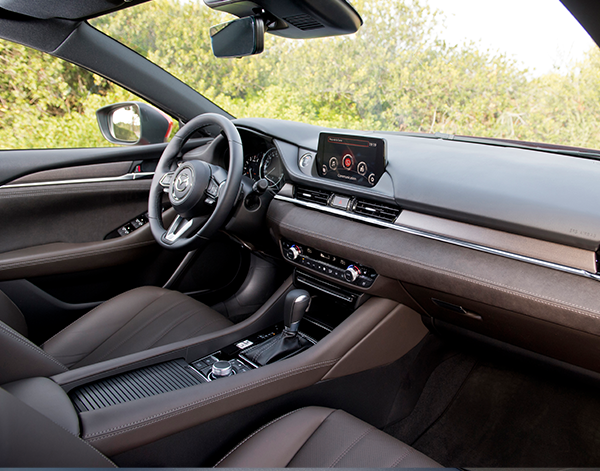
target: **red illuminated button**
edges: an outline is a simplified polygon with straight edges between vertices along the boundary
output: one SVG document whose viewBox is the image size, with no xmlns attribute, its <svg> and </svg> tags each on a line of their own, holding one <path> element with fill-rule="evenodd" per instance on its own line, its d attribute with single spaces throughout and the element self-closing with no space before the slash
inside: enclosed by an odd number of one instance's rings
<svg viewBox="0 0 600 471">
<path fill-rule="evenodd" d="M 351 155 L 350 154 L 346 154 L 343 159 L 343 165 L 346 169 L 350 169 L 352 167 L 353 163 L 353 159 Z"/>
</svg>

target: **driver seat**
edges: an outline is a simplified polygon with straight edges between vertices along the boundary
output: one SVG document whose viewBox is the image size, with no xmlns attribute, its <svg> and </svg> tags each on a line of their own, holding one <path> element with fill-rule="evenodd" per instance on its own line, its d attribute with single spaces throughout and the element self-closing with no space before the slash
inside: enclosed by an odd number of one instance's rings
<svg viewBox="0 0 600 471">
<path fill-rule="evenodd" d="M 209 307 L 179 292 L 153 287 L 142 287 L 128 291 L 105 302 L 78 319 L 38 347 L 27 339 L 27 326 L 24 316 L 14 303 L 0 290 L 0 358 L 4 359 L 0 368 L 0 384 L 31 376 L 48 376 L 72 369 L 120 357 L 217 331 L 233 325 L 228 319 Z"/>
</svg>

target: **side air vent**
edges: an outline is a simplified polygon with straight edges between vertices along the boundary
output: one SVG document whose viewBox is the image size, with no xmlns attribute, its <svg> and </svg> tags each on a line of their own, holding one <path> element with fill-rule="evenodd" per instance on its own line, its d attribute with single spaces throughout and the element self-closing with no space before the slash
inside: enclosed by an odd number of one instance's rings
<svg viewBox="0 0 600 471">
<path fill-rule="evenodd" d="M 353 205 L 352 209 L 354 213 L 379 219 L 388 222 L 394 222 L 401 212 L 400 208 L 389 205 L 367 201 L 360 199 L 356 199 Z"/>
<path fill-rule="evenodd" d="M 314 189 L 300 187 L 296 187 L 295 194 L 296 199 L 311 202 L 322 205 L 327 205 L 328 201 L 331 196 L 331 193 L 326 191 Z"/>
<path fill-rule="evenodd" d="M 299 29 L 305 31 L 323 28 L 324 26 L 309 15 L 302 14 L 283 18 L 283 20 Z"/>
</svg>

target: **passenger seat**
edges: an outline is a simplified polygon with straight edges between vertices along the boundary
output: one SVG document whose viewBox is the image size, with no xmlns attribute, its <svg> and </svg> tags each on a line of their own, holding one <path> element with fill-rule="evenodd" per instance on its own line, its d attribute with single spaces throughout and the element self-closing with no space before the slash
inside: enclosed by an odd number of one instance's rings
<svg viewBox="0 0 600 471">
<path fill-rule="evenodd" d="M 219 467 L 265 468 L 270 467 L 397 467 L 410 468 L 423 467 L 432 468 L 441 466 L 410 447 L 360 420 L 342 411 L 318 407 L 307 407 L 287 414 L 266 425 L 246 439 L 218 463 Z M 116 465 L 87 443 L 0 387 L 0 413 L 2 420 L 0 431 L 0 467 L 112 467 Z"/>
<path fill-rule="evenodd" d="M 244 440 L 218 463 L 216 467 L 241 468 L 327 468 L 331 467 L 350 468 L 436 468 L 441 466 L 423 454 L 387 434 L 343 411 L 320 407 L 308 407 L 291 412 L 277 419 L 264 426 Z"/>
</svg>

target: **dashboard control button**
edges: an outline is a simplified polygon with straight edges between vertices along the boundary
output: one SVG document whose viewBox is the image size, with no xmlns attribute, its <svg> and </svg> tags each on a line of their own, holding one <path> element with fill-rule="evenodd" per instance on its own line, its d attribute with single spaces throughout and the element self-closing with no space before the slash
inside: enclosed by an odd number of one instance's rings
<svg viewBox="0 0 600 471">
<path fill-rule="evenodd" d="M 367 166 L 365 162 L 360 162 L 357 167 L 357 170 L 359 174 L 364 176 L 366 174 L 367 170 Z"/>
<path fill-rule="evenodd" d="M 368 179 L 369 184 L 374 185 L 376 177 L 374 173 L 370 173 L 372 174 L 369 174 Z"/>
<path fill-rule="evenodd" d="M 331 159 L 329 161 L 329 168 L 334 171 L 337 170 L 338 166 L 338 161 L 336 157 L 331 157 Z"/>
<path fill-rule="evenodd" d="M 349 154 L 345 154 L 347 155 L 344 155 L 342 163 L 343 163 L 344 168 L 349 169 L 353 166 L 354 162 L 354 161 L 353 157 Z"/>
<path fill-rule="evenodd" d="M 344 274 L 345 280 L 349 282 L 353 282 L 361 275 L 361 271 L 360 270 L 356 265 L 349 265 L 346 270 Z"/>
<path fill-rule="evenodd" d="M 372 282 L 373 281 L 369 278 L 362 276 L 359 279 L 359 286 L 363 287 L 367 287 L 371 286 Z"/>
<path fill-rule="evenodd" d="M 312 155 L 308 153 L 306 153 L 300 158 L 299 165 L 302 168 L 307 168 L 310 164 L 312 161 Z"/>
</svg>

